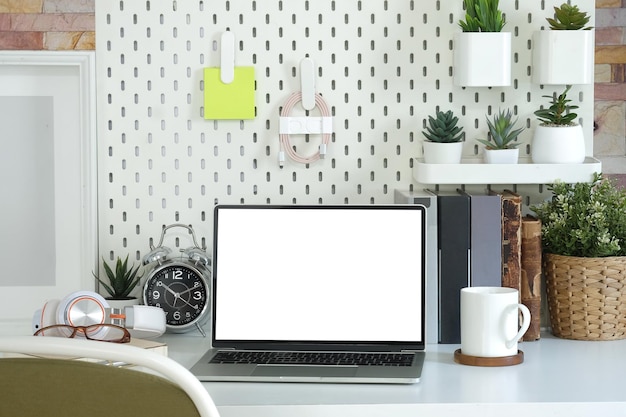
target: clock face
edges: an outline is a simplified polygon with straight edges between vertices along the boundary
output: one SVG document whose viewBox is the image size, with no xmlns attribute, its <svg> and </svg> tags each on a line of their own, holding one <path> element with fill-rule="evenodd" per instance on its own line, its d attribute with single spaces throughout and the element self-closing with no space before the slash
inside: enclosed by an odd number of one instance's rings
<svg viewBox="0 0 626 417">
<path fill-rule="evenodd" d="M 146 305 L 160 307 L 166 312 L 166 325 L 181 328 L 192 325 L 201 319 L 207 310 L 208 298 L 208 287 L 200 271 L 190 266 L 178 263 L 171 263 L 162 266 L 151 273 L 144 287 L 144 301 Z"/>
</svg>

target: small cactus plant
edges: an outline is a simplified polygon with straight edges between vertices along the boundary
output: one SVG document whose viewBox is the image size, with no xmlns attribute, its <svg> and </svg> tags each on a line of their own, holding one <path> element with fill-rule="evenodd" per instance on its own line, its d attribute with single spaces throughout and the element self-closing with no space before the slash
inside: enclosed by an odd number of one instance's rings
<svg viewBox="0 0 626 417">
<path fill-rule="evenodd" d="M 588 30 L 593 28 L 584 26 L 589 22 L 590 18 L 586 12 L 581 12 L 576 5 L 571 5 L 564 3 L 559 7 L 554 7 L 555 14 L 553 18 L 546 18 L 552 30 Z"/>
<path fill-rule="evenodd" d="M 436 110 L 436 118 L 429 116 L 428 121 L 428 125 L 422 133 L 429 141 L 439 143 L 448 143 L 459 142 L 463 139 L 462 127 L 457 126 L 458 120 L 450 110 L 446 112 Z"/>
<path fill-rule="evenodd" d="M 495 114 L 492 121 L 487 118 L 487 122 L 491 139 L 476 139 L 488 149 L 491 150 L 514 149 L 521 144 L 515 142 L 518 136 L 525 128 L 521 128 L 513 130 L 513 128 L 517 122 L 517 119 L 512 120 L 513 116 L 509 110 L 505 111 L 499 110 L 498 114 Z"/>
</svg>

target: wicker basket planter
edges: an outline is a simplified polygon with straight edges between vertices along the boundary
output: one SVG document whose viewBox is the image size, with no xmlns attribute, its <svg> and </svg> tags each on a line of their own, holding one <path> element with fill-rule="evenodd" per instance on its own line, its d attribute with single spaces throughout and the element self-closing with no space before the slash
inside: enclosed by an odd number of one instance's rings
<svg viewBox="0 0 626 417">
<path fill-rule="evenodd" d="M 574 257 L 551 254 L 545 254 L 544 259 L 544 274 L 546 278 L 547 297 L 551 327 L 555 336 L 574 340 L 616 340 L 626 338 L 626 257 L 612 257 L 594 258 Z"/>
</svg>

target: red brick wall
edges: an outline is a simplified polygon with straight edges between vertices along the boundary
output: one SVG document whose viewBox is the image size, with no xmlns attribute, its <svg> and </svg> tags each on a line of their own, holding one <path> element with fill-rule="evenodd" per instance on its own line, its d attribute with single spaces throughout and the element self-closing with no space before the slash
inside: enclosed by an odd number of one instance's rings
<svg viewBox="0 0 626 417">
<path fill-rule="evenodd" d="M 626 0 L 596 0 L 595 100 L 594 116 L 595 120 L 594 155 L 603 162 L 603 172 L 613 174 L 626 186 Z"/>
<path fill-rule="evenodd" d="M 95 0 L 0 0 L 0 50 L 95 50 Z"/>
</svg>

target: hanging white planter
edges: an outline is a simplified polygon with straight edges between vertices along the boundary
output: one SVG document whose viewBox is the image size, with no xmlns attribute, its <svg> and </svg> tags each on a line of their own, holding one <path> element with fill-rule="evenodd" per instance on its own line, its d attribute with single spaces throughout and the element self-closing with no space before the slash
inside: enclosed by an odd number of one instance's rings
<svg viewBox="0 0 626 417">
<path fill-rule="evenodd" d="M 424 162 L 428 164 L 457 164 L 461 162 L 463 147 L 463 142 L 441 143 L 433 142 L 424 140 L 423 147 Z"/>
<path fill-rule="evenodd" d="M 581 125 L 567 126 L 556 126 L 538 125 L 534 132 L 531 148 L 531 156 L 533 163 L 540 164 L 569 164 L 582 163 L 585 159 L 585 144 L 583 131 Z"/>
<path fill-rule="evenodd" d="M 457 32 L 454 36 L 454 83 L 458 86 L 475 87 L 506 86 L 511 86 L 511 32 Z"/>
<path fill-rule="evenodd" d="M 594 74 L 594 30 L 545 30 L 533 32 L 533 83 L 546 85 L 553 84 L 561 85 L 576 84 L 589 84 L 593 82 Z"/>
<path fill-rule="evenodd" d="M 512 149 L 484 149 L 484 162 L 488 164 L 517 164 L 519 156 L 519 148 L 514 148 Z"/>
</svg>

